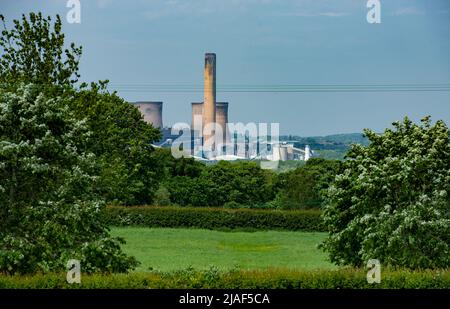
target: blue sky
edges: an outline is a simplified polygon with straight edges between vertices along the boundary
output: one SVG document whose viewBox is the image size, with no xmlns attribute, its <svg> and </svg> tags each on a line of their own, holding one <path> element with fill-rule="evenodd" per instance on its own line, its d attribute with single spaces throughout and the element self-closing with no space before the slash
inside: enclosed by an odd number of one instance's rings
<svg viewBox="0 0 450 309">
<path fill-rule="evenodd" d="M 81 24 L 64 24 L 67 40 L 82 45 L 84 49 L 81 65 L 82 80 L 87 81 L 110 79 L 111 87 L 141 84 L 202 84 L 204 52 L 217 53 L 217 85 L 354 84 L 409 84 L 450 83 L 450 0 L 381 0 L 382 24 L 367 24 L 367 0 L 126 0 L 81 0 Z M 279 122 L 282 133 L 297 134 L 303 136 L 358 132 L 367 127 L 379 131 L 390 125 L 392 121 L 408 116 L 416 120 L 429 114 L 450 124 L 450 92 L 342 93 L 228 93 L 218 93 L 217 100 L 230 102 L 230 122 Z M 146 100 L 159 100 L 164 102 L 164 125 L 190 121 L 190 102 L 202 101 L 202 93 L 118 92 L 129 101 Z M 0 0 L 0 12 L 9 20 L 30 11 L 67 16 L 66 0 L 33 1 L 29 0 Z"/>
</svg>

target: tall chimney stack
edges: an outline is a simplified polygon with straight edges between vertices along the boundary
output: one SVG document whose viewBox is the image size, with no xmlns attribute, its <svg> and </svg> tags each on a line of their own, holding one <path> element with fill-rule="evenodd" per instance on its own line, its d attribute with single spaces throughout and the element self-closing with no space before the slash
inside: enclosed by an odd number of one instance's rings
<svg viewBox="0 0 450 309">
<path fill-rule="evenodd" d="M 210 140 L 211 150 L 215 149 L 214 143 L 211 143 L 211 140 L 214 139 L 215 132 L 214 128 L 212 131 L 208 132 L 205 131 L 205 126 L 209 125 L 214 124 L 216 120 L 216 54 L 212 53 L 206 53 L 205 56 L 204 79 L 204 95 L 203 118 L 203 135 L 204 145 L 207 140 Z"/>
</svg>

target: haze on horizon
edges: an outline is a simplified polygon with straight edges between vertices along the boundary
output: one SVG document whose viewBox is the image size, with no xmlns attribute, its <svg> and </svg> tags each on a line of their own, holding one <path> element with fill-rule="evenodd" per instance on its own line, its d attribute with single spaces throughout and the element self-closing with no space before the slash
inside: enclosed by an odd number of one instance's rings
<svg viewBox="0 0 450 309">
<path fill-rule="evenodd" d="M 366 0 L 288 0 L 284 1 L 266 0 L 190 0 L 105 0 L 81 1 L 82 11 L 81 24 L 68 24 L 65 19 L 67 13 L 66 0 L 33 1 L 27 0 L 0 0 L 0 12 L 10 22 L 24 13 L 40 11 L 48 15 L 60 14 L 64 21 L 65 40 L 84 46 L 80 72 L 82 81 L 110 80 L 110 88 L 129 101 L 163 101 L 164 125 L 170 125 L 176 122 L 190 122 L 191 102 L 202 101 L 203 91 L 192 91 L 202 86 L 204 52 L 217 53 L 217 88 L 230 87 L 248 89 L 255 86 L 317 85 L 335 85 L 450 84 L 450 0 L 382 0 L 382 24 L 369 24 L 366 20 Z M 216 100 L 230 102 L 229 116 L 230 122 L 279 122 L 282 134 L 309 136 L 359 132 L 367 127 L 380 132 L 393 121 L 408 116 L 417 121 L 425 115 L 431 115 L 433 120 L 442 119 L 450 126 L 450 91 L 362 92 L 286 92 L 273 90 L 269 92 L 218 92 Z M 190 91 L 178 92 L 166 90 L 182 87 Z"/>
</svg>

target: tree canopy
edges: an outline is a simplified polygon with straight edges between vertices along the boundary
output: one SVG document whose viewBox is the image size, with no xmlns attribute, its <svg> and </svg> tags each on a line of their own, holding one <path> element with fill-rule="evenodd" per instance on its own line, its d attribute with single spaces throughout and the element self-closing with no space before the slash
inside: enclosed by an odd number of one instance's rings
<svg viewBox="0 0 450 309">
<path fill-rule="evenodd" d="M 0 17 L 3 23 L 0 41 L 0 177 L 1 212 L 0 235 L 0 270 L 10 273 L 21 272 L 54 271 L 63 269 L 68 259 L 80 259 L 83 271 L 126 271 L 135 266 L 136 261 L 122 253 L 120 246 L 121 240 L 112 238 L 108 234 L 108 230 L 101 218 L 101 211 L 106 202 L 139 203 L 150 201 L 158 187 L 155 167 L 150 142 L 159 138 L 159 131 L 144 122 L 138 110 L 115 94 L 108 93 L 105 88 L 106 82 L 92 83 L 89 89 L 85 83 L 75 87 L 79 77 L 78 67 L 81 48 L 72 44 L 66 49 L 61 20 L 58 15 L 53 23 L 51 17 L 43 17 L 41 13 L 31 13 L 13 21 L 13 29 L 7 28 L 4 16 Z"/>
<path fill-rule="evenodd" d="M 370 259 L 378 259 L 385 265 L 413 268 L 445 268 L 450 266 L 450 152 L 449 129 L 443 121 L 438 121 L 433 125 L 429 117 L 425 117 L 419 125 L 406 118 L 401 122 L 395 122 L 392 129 L 388 129 L 381 135 L 369 130 L 364 131 L 370 142 L 369 146 L 354 145 L 347 155 L 343 171 L 328 191 L 328 202 L 325 208 L 324 218 L 330 234 L 322 247 L 329 252 L 332 261 L 338 264 L 361 266 Z"/>
<path fill-rule="evenodd" d="M 274 204 L 279 208 L 284 208 L 288 209 L 297 208 L 320 208 L 324 203 L 323 193 L 333 181 L 341 166 L 341 162 L 333 160 L 325 160 L 321 158 L 310 158 L 305 165 L 279 175 L 278 186 L 279 190 Z"/>
<path fill-rule="evenodd" d="M 15 273 L 26 273 L 64 270 L 67 261 L 74 258 L 81 260 L 84 272 L 101 271 L 123 272 L 136 265 L 136 261 L 122 253 L 120 247 L 121 240 L 112 238 L 108 234 L 108 230 L 99 217 L 104 202 L 95 192 L 95 186 L 99 179 L 95 176 L 96 162 L 94 154 L 90 152 L 86 144 L 90 133 L 85 123 L 75 118 L 62 97 L 49 98 L 42 92 L 40 86 L 29 84 L 20 86 L 16 91 L 0 91 L 0 179 L 0 218 L 0 272 Z"/>
<path fill-rule="evenodd" d="M 69 47 L 65 48 L 64 43 L 65 37 L 62 31 L 62 24 L 60 16 L 58 14 L 53 24 L 51 16 L 43 17 L 42 13 L 30 13 L 28 16 L 23 14 L 21 19 L 13 21 L 14 27 L 11 29 L 7 28 L 4 16 L 0 14 L 0 19 L 3 25 L 3 27 L 0 38 L 0 47 L 2 55 L 0 59 L 0 79 L 3 84 L 19 84 L 22 80 L 36 84 L 71 85 L 77 82 L 80 76 L 78 71 L 82 48 L 76 46 L 73 42 Z"/>
</svg>

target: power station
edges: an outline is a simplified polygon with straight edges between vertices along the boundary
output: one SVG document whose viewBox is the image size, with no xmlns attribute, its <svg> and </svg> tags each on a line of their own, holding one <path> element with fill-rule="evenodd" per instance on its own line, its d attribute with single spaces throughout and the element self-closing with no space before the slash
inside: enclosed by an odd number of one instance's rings
<svg viewBox="0 0 450 309">
<path fill-rule="evenodd" d="M 203 119 L 202 125 L 203 139 L 204 144 L 211 140 L 211 150 L 214 150 L 215 142 L 214 144 L 215 133 L 216 111 L 216 55 L 213 53 L 208 53 L 205 55 L 204 76 L 204 95 L 202 119 Z M 195 123 L 193 126 L 195 127 Z"/>
<path fill-rule="evenodd" d="M 230 143 L 230 137 L 227 131 L 228 115 L 228 102 L 215 102 L 215 121 L 216 125 L 221 127 L 222 133 L 222 140 L 226 143 Z M 200 127 L 197 123 L 201 118 L 201 123 L 204 124 L 204 102 L 194 102 L 190 104 L 192 105 L 192 111 L 191 130 L 196 131 L 203 130 L 204 125 Z"/>
<path fill-rule="evenodd" d="M 152 124 L 153 127 L 161 129 L 163 128 L 162 115 L 162 110 L 163 102 L 136 102 L 135 105 L 140 111 L 144 118 L 144 121 L 148 123 Z"/>
<path fill-rule="evenodd" d="M 228 131 L 229 117 L 228 118 L 229 102 L 217 102 L 216 91 L 216 53 L 206 53 L 204 61 L 204 91 L 203 102 L 195 102 L 191 103 L 192 112 L 191 119 L 191 155 L 195 158 L 205 160 L 205 148 L 210 152 L 218 151 L 217 147 L 231 147 L 233 154 L 222 155 L 212 158 L 212 160 L 258 159 L 262 158 L 259 152 L 262 146 L 272 151 L 271 159 L 284 161 L 289 160 L 303 160 L 307 161 L 312 155 L 311 149 L 307 146 L 303 149 L 295 148 L 293 144 L 274 142 L 261 141 L 256 140 L 258 152 L 251 154 L 249 151 L 248 139 L 241 140 L 244 151 L 243 153 L 238 153 L 239 145 L 235 133 Z M 152 124 L 153 127 L 158 128 L 162 131 L 163 138 L 154 145 L 158 147 L 166 147 L 171 145 L 173 141 L 179 137 L 179 135 L 172 135 L 170 127 L 164 127 L 162 114 L 163 102 L 159 101 L 141 101 L 133 103 L 140 111 L 146 122 Z"/>
</svg>

